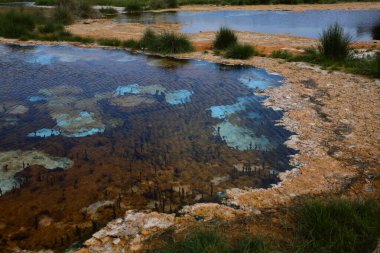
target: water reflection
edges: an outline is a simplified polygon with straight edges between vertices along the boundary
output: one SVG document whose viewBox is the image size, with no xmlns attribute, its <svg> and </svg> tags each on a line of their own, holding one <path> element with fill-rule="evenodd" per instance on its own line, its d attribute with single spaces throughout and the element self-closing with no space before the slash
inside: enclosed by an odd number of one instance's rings
<svg viewBox="0 0 380 253">
<path fill-rule="evenodd" d="M 336 22 L 340 23 L 344 28 L 348 32 L 352 35 L 355 40 L 363 41 L 365 40 L 376 39 L 371 32 L 379 22 L 380 10 L 350 11 L 328 10 L 312 10 L 301 12 L 275 11 L 211 11 L 189 12 L 147 13 L 142 14 L 138 16 L 120 16 L 114 20 L 117 22 L 129 22 L 154 23 L 159 22 L 184 23 L 180 31 L 184 33 L 195 33 L 209 31 L 215 31 L 222 26 L 226 26 L 234 30 L 278 34 L 288 34 L 305 37 L 314 38 L 318 38 L 323 30 L 328 26 Z M 365 31 L 358 33 L 358 27 L 366 27 Z"/>
</svg>

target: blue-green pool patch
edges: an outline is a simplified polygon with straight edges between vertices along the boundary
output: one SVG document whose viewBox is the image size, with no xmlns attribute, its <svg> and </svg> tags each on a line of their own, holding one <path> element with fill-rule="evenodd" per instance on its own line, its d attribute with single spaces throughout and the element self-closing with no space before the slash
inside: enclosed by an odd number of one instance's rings
<svg viewBox="0 0 380 253">
<path fill-rule="evenodd" d="M 178 90 L 167 93 L 165 98 L 167 103 L 173 105 L 183 104 L 187 103 L 191 101 L 191 97 L 193 93 L 193 92 L 190 91 L 185 89 L 181 89 L 183 90 Z"/>
</svg>

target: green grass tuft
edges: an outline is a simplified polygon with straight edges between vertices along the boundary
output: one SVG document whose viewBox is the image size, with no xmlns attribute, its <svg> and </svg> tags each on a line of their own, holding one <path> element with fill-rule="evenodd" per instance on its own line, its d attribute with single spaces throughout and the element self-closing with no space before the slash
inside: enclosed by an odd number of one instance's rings
<svg viewBox="0 0 380 253">
<path fill-rule="evenodd" d="M 226 49 L 231 46 L 236 44 L 238 39 L 234 32 L 227 28 L 223 27 L 219 29 L 219 30 L 216 34 L 216 36 L 213 44 L 215 49 L 222 50 Z"/>
<path fill-rule="evenodd" d="M 155 34 L 152 30 L 147 29 L 139 43 L 141 47 L 153 52 L 165 54 L 173 54 L 184 53 L 194 51 L 191 42 L 183 35 L 179 35 L 172 32 L 165 32 L 162 34 Z"/>
<path fill-rule="evenodd" d="M 258 55 L 258 53 L 256 49 L 250 45 L 242 44 L 236 44 L 227 48 L 225 56 L 228 58 L 237 59 L 244 59 L 242 60 L 248 59 L 254 56 Z"/>
<path fill-rule="evenodd" d="M 201 231 L 196 231 L 192 234 L 182 240 L 176 242 L 168 245 L 161 250 L 161 253 L 231 253 L 229 245 L 225 242 L 224 238 L 218 234 L 212 231 L 200 230 Z"/>
<path fill-rule="evenodd" d="M 132 39 L 122 42 L 122 46 L 126 48 L 136 49 L 140 49 L 141 47 L 140 42 Z"/>
<path fill-rule="evenodd" d="M 41 19 L 38 13 L 26 12 L 22 10 L 12 10 L 0 13 L 0 36 L 11 38 L 17 38 L 21 36 L 26 36 L 31 34 L 36 26 L 41 20 Z"/>
<path fill-rule="evenodd" d="M 320 38 L 320 42 L 319 49 L 320 53 L 327 59 L 337 61 L 341 61 L 347 59 L 350 55 L 351 51 L 350 44 L 352 39 L 351 36 L 345 33 L 343 27 L 337 23 L 330 26 L 325 30 L 323 32 Z"/>
<path fill-rule="evenodd" d="M 131 0 L 133 1 L 128 1 L 125 6 L 125 11 L 128 12 L 132 13 L 137 12 L 139 12 L 143 11 L 143 5 L 141 1 L 135 0 Z"/>
<path fill-rule="evenodd" d="M 334 200 L 327 203 L 323 203 L 316 201 L 306 202 L 304 206 L 300 212 L 297 220 L 298 226 L 296 234 L 296 240 L 294 252 L 329 252 L 340 253 L 371 252 L 375 247 L 380 234 L 380 209 L 377 203 L 373 201 L 359 202 L 352 202 L 341 200 Z"/>
<path fill-rule="evenodd" d="M 105 15 L 115 15 L 119 12 L 114 8 L 110 7 L 103 7 L 98 11 L 101 13 Z"/>
<path fill-rule="evenodd" d="M 117 47 L 121 45 L 123 43 L 119 40 L 115 39 L 99 39 L 98 41 L 97 39 L 97 43 L 100 45 L 105 46 L 110 46 Z"/>
</svg>

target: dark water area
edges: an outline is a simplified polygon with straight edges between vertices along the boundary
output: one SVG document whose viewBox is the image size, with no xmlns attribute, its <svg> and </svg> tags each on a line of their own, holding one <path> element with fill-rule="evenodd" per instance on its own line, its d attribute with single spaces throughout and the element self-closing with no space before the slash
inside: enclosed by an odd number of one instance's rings
<svg viewBox="0 0 380 253">
<path fill-rule="evenodd" d="M 0 222 L 7 224 L 4 234 L 10 233 L 22 226 L 32 230 L 33 234 L 19 242 L 23 247 L 35 249 L 49 247 L 60 249 L 85 238 L 95 231 L 98 226 L 117 216 L 127 209 L 151 209 L 167 212 L 174 212 L 184 205 L 202 201 L 218 201 L 224 190 L 233 187 L 268 187 L 277 181 L 276 174 L 291 168 L 288 157 L 296 152 L 283 144 L 292 134 L 274 123 L 282 117 L 282 112 L 263 107 L 261 103 L 265 97 L 253 95 L 253 90 L 282 85 L 282 76 L 256 68 L 240 66 L 229 66 L 193 60 L 178 60 L 145 56 L 118 50 L 84 49 L 67 46 L 23 46 L 1 44 L 0 52 L 0 187 L 5 194 L 0 199 Z M 60 164 L 69 165 L 63 170 L 45 170 L 41 168 L 26 169 L 17 173 L 22 178 L 21 182 L 12 178 L 12 164 L 23 164 L 25 153 L 10 156 L 9 152 L 18 150 L 40 152 L 52 157 L 71 160 Z M 84 225 L 79 229 L 72 226 L 40 230 L 35 220 L 48 218 L 60 223 L 93 224 L 89 227 Z M 95 208 L 104 210 L 95 216 L 89 211 Z M 104 203 L 113 207 L 101 209 Z M 43 159 L 40 153 L 34 160 Z M 63 235 L 73 232 L 68 239 Z M 17 207 L 17 214 L 10 211 Z"/>
<path fill-rule="evenodd" d="M 346 32 L 350 34 L 355 41 L 363 41 L 379 38 L 380 14 L 380 10 L 349 11 L 331 10 L 313 10 L 301 12 L 281 11 L 253 11 L 227 10 L 225 11 L 207 11 L 187 12 L 181 11 L 177 12 L 155 13 L 144 13 L 140 15 L 122 15 L 115 19 L 115 22 L 131 22 L 152 23 L 159 22 L 184 23 L 180 31 L 184 33 L 194 33 L 211 31 L 215 31 L 224 26 L 234 30 L 245 32 L 256 32 L 274 34 L 287 34 L 311 38 L 318 38 L 323 30 L 330 25 L 337 22 L 343 26 Z"/>
<path fill-rule="evenodd" d="M 32 7 L 36 4 L 33 2 L 11 2 L 7 3 L 0 3 L 0 7 Z"/>
</svg>

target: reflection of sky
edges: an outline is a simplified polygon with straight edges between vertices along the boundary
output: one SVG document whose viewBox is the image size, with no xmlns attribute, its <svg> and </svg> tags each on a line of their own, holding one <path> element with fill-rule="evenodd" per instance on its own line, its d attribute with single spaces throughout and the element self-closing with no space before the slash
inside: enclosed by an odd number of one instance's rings
<svg viewBox="0 0 380 253">
<path fill-rule="evenodd" d="M 325 11 L 312 10 L 312 11 L 297 12 L 277 11 L 218 11 L 184 12 L 153 14 L 145 14 L 129 20 L 131 22 L 143 21 L 147 20 L 152 23 L 159 20 L 186 24 L 182 28 L 182 33 L 196 33 L 202 31 L 216 31 L 223 25 L 235 30 L 277 34 L 290 34 L 303 37 L 318 38 L 321 32 L 328 26 L 336 22 L 340 23 L 344 27 L 345 31 L 350 33 L 356 40 L 368 40 L 372 38 L 371 33 L 371 28 L 380 23 L 380 10 L 354 11 L 339 11 L 335 10 Z M 365 27 L 369 28 L 364 31 L 359 27 Z M 118 22 L 128 21 L 129 18 L 122 20 Z"/>
<path fill-rule="evenodd" d="M 121 51 L 113 50 L 105 50 L 93 49 L 83 50 L 76 48 L 71 49 L 73 50 L 68 50 L 62 47 L 37 47 L 33 50 L 27 51 L 29 53 L 25 61 L 29 63 L 37 63 L 43 65 L 47 65 L 56 62 L 70 63 L 78 61 L 86 61 L 90 62 L 97 61 L 103 61 L 109 59 L 113 61 L 120 62 L 128 62 L 136 60 L 132 56 L 126 53 L 124 55 Z"/>
</svg>

